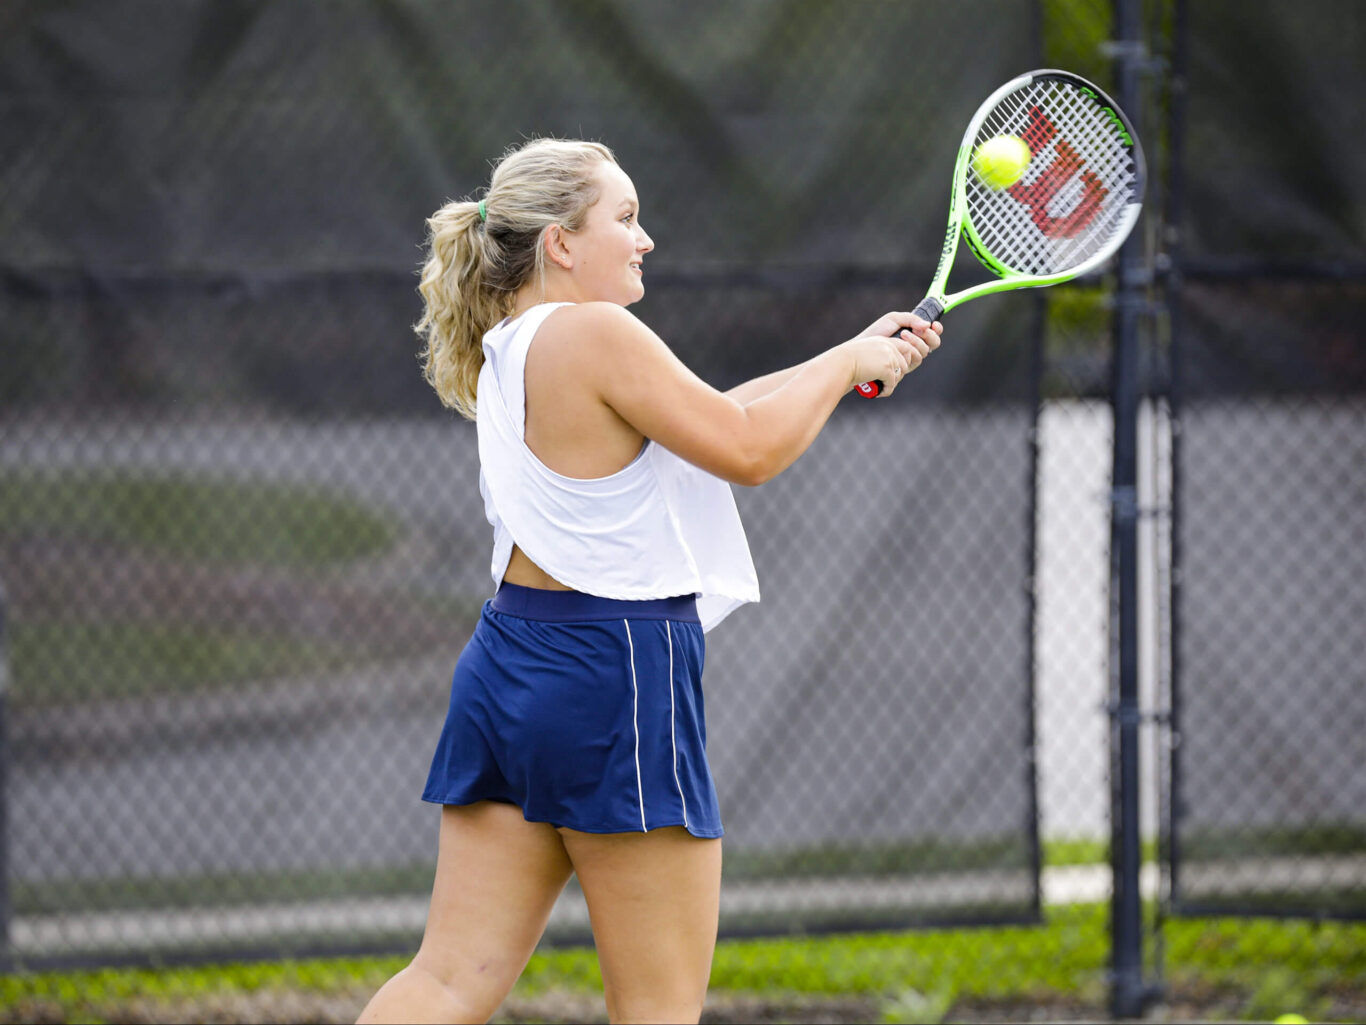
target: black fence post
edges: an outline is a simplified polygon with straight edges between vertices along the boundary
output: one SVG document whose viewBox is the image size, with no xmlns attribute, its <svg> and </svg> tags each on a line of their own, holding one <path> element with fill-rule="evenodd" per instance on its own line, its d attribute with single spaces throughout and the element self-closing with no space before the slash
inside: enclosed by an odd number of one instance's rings
<svg viewBox="0 0 1366 1025">
<path fill-rule="evenodd" d="M 0 974 L 10 971 L 13 965 L 11 929 L 11 909 L 9 872 L 8 793 L 8 693 L 10 683 L 6 623 L 6 598 L 3 586 L 0 586 Z"/>
<path fill-rule="evenodd" d="M 1139 392 L 1139 319 L 1146 304 L 1146 279 L 1141 231 L 1131 236 L 1118 253 L 1114 323 L 1113 412 L 1112 583 L 1117 602 L 1114 607 L 1116 640 L 1111 649 L 1117 656 L 1117 693 L 1111 706 L 1112 782 L 1111 839 L 1112 895 L 1111 920 L 1111 1013 L 1118 1018 L 1141 1017 L 1147 997 L 1143 976 L 1143 932 L 1140 881 L 1141 866 L 1139 736 L 1141 717 L 1139 698 L 1137 433 Z M 1141 0 L 1116 0 L 1114 7 L 1117 100 L 1141 135 L 1142 125 L 1138 77 L 1141 63 Z"/>
</svg>

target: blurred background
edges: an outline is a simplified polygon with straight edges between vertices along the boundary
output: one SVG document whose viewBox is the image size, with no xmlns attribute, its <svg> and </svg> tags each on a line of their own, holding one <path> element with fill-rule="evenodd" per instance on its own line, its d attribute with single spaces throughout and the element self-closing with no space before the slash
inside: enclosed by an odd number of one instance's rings
<svg viewBox="0 0 1366 1025">
<path fill-rule="evenodd" d="M 1121 266 L 1063 287 L 982 298 L 948 316 L 944 346 L 890 402 L 846 401 L 810 452 L 771 485 L 737 492 L 764 594 L 708 637 L 709 748 L 728 836 L 716 990 L 784 1008 L 819 991 L 856 1009 L 803 1020 L 956 1020 L 1027 1013 L 1130 1016 L 1162 1007 L 1252 1018 L 1287 1011 L 1366 1021 L 1366 658 L 1366 145 L 1349 132 L 1365 87 L 1366 7 L 1351 0 L 726 1 L 722 2 L 267 0 L 11 1 L 0 8 L 0 969 L 0 1016 L 136 1015 L 83 1004 L 94 969 L 399 957 L 416 949 L 432 878 L 438 810 L 418 801 L 458 654 L 492 588 L 473 425 L 442 410 L 418 371 L 416 274 L 428 215 L 448 199 L 477 197 L 501 152 L 535 135 L 606 142 L 635 182 L 655 245 L 637 313 L 718 388 L 800 361 L 921 298 L 938 258 L 957 143 L 974 109 L 1000 82 L 1035 67 L 1065 67 L 1111 90 L 1137 123 L 1151 170 L 1144 218 Z M 577 958 L 592 936 L 573 885 L 552 917 L 545 957 Z M 325 1018 L 333 1011 L 285 1002 L 242 1020 Z M 541 1019 L 587 1014 L 562 978 Z M 952 287 L 985 277 L 962 253 Z"/>
</svg>

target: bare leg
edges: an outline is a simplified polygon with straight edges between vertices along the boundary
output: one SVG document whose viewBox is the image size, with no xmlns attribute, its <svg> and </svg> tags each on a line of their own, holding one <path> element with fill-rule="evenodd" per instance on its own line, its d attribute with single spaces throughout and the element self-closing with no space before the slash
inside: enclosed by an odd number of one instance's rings
<svg viewBox="0 0 1366 1025">
<path fill-rule="evenodd" d="M 721 871 L 721 841 L 694 838 L 679 826 L 642 833 L 595 835 L 564 829 L 559 830 L 587 900 L 604 982 L 608 1013 L 612 1022 L 697 1022 L 703 1008 L 717 933 Z"/>
<path fill-rule="evenodd" d="M 571 865 L 558 832 L 548 824 L 527 822 L 515 806 L 483 801 L 469 806 L 443 808 L 436 878 L 424 937 L 416 958 L 378 991 L 360 1015 L 359 1022 L 485 1022 L 493 1015 L 519 977 L 542 934 L 551 911 L 570 874 Z"/>
</svg>

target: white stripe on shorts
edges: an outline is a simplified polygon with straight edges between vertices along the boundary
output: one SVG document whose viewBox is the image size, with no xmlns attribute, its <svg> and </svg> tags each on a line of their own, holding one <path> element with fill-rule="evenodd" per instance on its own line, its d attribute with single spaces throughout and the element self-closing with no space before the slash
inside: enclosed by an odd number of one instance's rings
<svg viewBox="0 0 1366 1025">
<path fill-rule="evenodd" d="M 635 758 L 638 792 L 638 797 L 641 817 L 642 831 L 649 832 L 646 824 L 643 800 L 643 787 L 640 766 L 640 743 L 638 723 L 638 688 L 634 658 L 634 647 L 628 620 L 624 620 L 630 653 L 633 690 L 633 725 L 635 736 Z"/>
<path fill-rule="evenodd" d="M 669 648 L 669 680 L 671 704 L 671 743 L 673 750 L 673 767 L 676 784 L 682 804 L 684 825 L 686 829 L 688 823 L 686 805 L 686 798 L 678 774 L 678 758 L 676 741 L 674 680 L 671 623 L 666 619 L 666 630 Z"/>
</svg>

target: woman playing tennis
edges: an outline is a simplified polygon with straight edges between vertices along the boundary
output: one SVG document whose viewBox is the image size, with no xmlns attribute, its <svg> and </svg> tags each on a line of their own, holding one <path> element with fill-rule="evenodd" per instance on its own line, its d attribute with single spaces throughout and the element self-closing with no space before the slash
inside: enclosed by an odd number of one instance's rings
<svg viewBox="0 0 1366 1025">
<path fill-rule="evenodd" d="M 783 471 L 811 444 L 842 397 L 862 381 L 883 380 L 886 395 L 939 344 L 941 328 L 904 313 L 888 313 L 857 336 L 795 366 L 720 392 L 701 381 L 627 307 L 643 297 L 642 263 L 655 245 L 642 227 L 636 190 L 607 147 L 587 142 L 537 139 L 503 156 L 482 201 L 447 203 L 430 220 L 430 252 L 421 277 L 425 373 L 444 403 L 477 421 L 482 493 L 494 533 L 492 574 L 497 587 L 456 667 L 448 711 L 423 798 L 443 806 L 435 881 L 424 938 L 414 960 L 381 988 L 361 1014 L 361 1022 L 485 1021 L 495 1012 L 524 968 L 570 875 L 577 874 L 588 906 L 611 1021 L 696 1022 L 702 1012 L 718 925 L 722 826 L 706 754 L 701 675 L 705 632 L 741 603 L 758 600 L 757 578 L 729 486 L 761 484 Z"/>
</svg>

